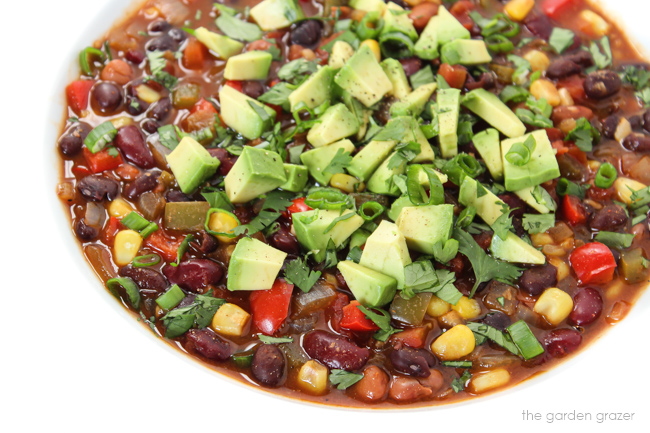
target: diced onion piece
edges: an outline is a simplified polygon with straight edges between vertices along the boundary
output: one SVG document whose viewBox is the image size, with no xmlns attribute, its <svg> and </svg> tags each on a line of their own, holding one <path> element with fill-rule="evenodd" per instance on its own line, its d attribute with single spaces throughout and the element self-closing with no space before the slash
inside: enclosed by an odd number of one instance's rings
<svg viewBox="0 0 650 433">
<path fill-rule="evenodd" d="M 136 93 L 138 98 L 150 104 L 154 103 L 161 99 L 161 94 L 145 84 L 141 84 L 135 88 Z"/>
<path fill-rule="evenodd" d="M 646 188 L 646 185 L 642 183 L 632 179 L 623 177 L 618 177 L 614 183 L 614 187 L 617 193 L 619 200 L 628 205 L 632 203 L 631 197 L 633 193 L 642 189 Z"/>
</svg>

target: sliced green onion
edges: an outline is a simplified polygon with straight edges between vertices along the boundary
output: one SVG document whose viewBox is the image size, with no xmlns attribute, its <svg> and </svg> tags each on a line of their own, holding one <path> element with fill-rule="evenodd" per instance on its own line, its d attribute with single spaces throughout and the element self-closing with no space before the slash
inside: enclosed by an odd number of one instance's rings
<svg viewBox="0 0 650 433">
<path fill-rule="evenodd" d="M 141 298 L 138 288 L 136 284 L 131 278 L 125 277 L 116 277 L 118 278 L 113 278 L 106 281 L 106 285 L 113 295 L 119 298 L 119 294 L 118 289 L 123 288 L 127 295 L 130 303 L 133 308 L 138 309 L 140 304 Z"/>
<path fill-rule="evenodd" d="M 239 220 L 236 215 L 223 209 L 211 208 L 207 212 L 204 226 L 205 230 L 210 234 L 216 236 L 222 236 L 228 238 L 233 238 L 237 236 L 233 231 L 233 229 L 241 224 Z M 218 231 L 213 229 L 215 228 L 210 225 L 211 220 L 213 214 L 222 214 L 228 217 L 233 219 L 236 224 L 232 227 L 228 228 L 228 226 L 226 231 Z"/>
<path fill-rule="evenodd" d="M 147 227 L 151 223 L 136 212 L 132 211 L 126 216 L 121 220 L 121 223 L 128 228 L 139 232 Z"/>
<path fill-rule="evenodd" d="M 102 62 L 106 60 L 106 54 L 102 51 L 96 48 L 92 47 L 87 47 L 81 51 L 79 57 L 79 61 L 82 72 L 86 75 L 92 76 L 93 74 L 92 68 L 89 61 L 90 56 L 98 57 Z"/>
<path fill-rule="evenodd" d="M 404 34 L 399 32 L 390 32 L 380 36 L 379 41 L 381 51 L 384 57 L 397 58 L 397 59 L 402 58 L 410 57 L 413 55 L 414 45 L 410 38 Z"/>
<path fill-rule="evenodd" d="M 181 261 L 183 256 L 187 251 L 189 249 L 190 243 L 191 242 L 195 239 L 194 235 L 190 234 L 188 234 L 183 240 L 179 246 L 178 250 L 177 251 L 177 259 L 175 265 L 179 265 Z M 170 264 L 173 265 L 175 264 Z"/>
<path fill-rule="evenodd" d="M 412 165 L 408 167 L 407 176 L 407 193 L 410 200 L 414 205 L 435 205 L 444 203 L 444 189 L 440 180 L 436 174 L 431 168 L 420 165 Z M 423 170 L 428 179 L 429 187 L 428 196 L 427 192 L 420 182 L 420 175 Z"/>
<path fill-rule="evenodd" d="M 232 360 L 239 368 L 247 368 L 251 366 L 254 354 L 253 352 L 247 351 L 246 352 L 236 353 L 230 356 Z"/>
<path fill-rule="evenodd" d="M 118 132 L 112 122 L 107 121 L 92 129 L 84 140 L 85 145 L 91 153 L 96 153 L 100 151 L 109 143 L 113 141 Z"/>
<path fill-rule="evenodd" d="M 471 155 L 464 153 L 460 153 L 450 160 L 446 162 L 441 171 L 448 176 L 451 182 L 459 186 L 461 185 L 465 177 L 475 178 L 482 173 L 484 170 L 483 166 Z"/>
<path fill-rule="evenodd" d="M 599 168 L 594 181 L 595 186 L 599 188 L 606 189 L 611 187 L 614 183 L 617 178 L 617 171 L 615 167 L 610 163 L 603 163 Z"/>
<path fill-rule="evenodd" d="M 381 215 L 386 209 L 385 207 L 376 201 L 368 201 L 363 203 L 360 207 L 358 212 L 361 217 L 366 221 L 371 221 L 375 219 Z"/>
<path fill-rule="evenodd" d="M 379 12 L 375 11 L 367 12 L 362 19 L 358 24 L 356 28 L 356 32 L 361 40 L 374 39 L 378 36 L 381 31 L 383 27 L 383 19 L 381 19 Z"/>
<path fill-rule="evenodd" d="M 350 196 L 335 188 L 319 188 L 317 189 L 313 189 L 305 198 L 305 204 L 315 209 L 334 210 L 353 208 L 352 200 Z"/>
<path fill-rule="evenodd" d="M 135 267 L 145 267 L 152 266 L 157 264 L 161 262 L 161 257 L 157 254 L 147 254 L 149 255 L 138 256 L 133 259 L 131 264 Z"/>
<path fill-rule="evenodd" d="M 530 134 L 527 139 L 523 142 L 519 143 L 515 143 L 509 150 L 507 154 L 505 155 L 505 159 L 512 164 L 518 166 L 522 166 L 527 164 L 530 160 L 532 153 L 536 147 L 536 143 L 535 138 Z"/>
<path fill-rule="evenodd" d="M 565 178 L 560 178 L 557 183 L 556 188 L 556 192 L 561 196 L 567 195 L 571 195 L 579 197 L 580 199 L 584 199 L 585 195 L 585 188 Z"/>
<path fill-rule="evenodd" d="M 485 337 L 514 354 L 519 356 L 520 351 L 509 335 L 495 328 L 483 323 L 471 322 L 467 323 L 467 325 L 472 332 L 480 336 Z"/>
<path fill-rule="evenodd" d="M 534 335 L 525 321 L 520 320 L 507 327 L 507 330 L 511 337 L 514 343 L 525 360 L 528 360 L 537 356 L 543 353 L 544 349 L 540 343 Z"/>
<path fill-rule="evenodd" d="M 485 38 L 485 43 L 488 49 L 496 53 L 506 53 L 514 50 L 514 43 L 505 36 L 501 34 L 496 34 Z"/>
<path fill-rule="evenodd" d="M 472 366 L 472 361 L 443 361 L 441 364 L 446 367 L 461 368 L 471 368 Z"/>
<path fill-rule="evenodd" d="M 157 298 L 155 301 L 158 306 L 164 310 L 170 310 L 177 306 L 185 297 L 185 295 L 181 288 L 175 283 L 171 288 Z"/>
<path fill-rule="evenodd" d="M 156 223 L 152 222 L 139 232 L 143 239 L 147 237 L 151 234 L 159 229 L 159 227 Z"/>
<path fill-rule="evenodd" d="M 632 220 L 631 225 L 633 226 L 646 220 L 647 216 L 646 214 L 642 214 L 644 215 L 639 215 L 634 217 Z"/>
</svg>

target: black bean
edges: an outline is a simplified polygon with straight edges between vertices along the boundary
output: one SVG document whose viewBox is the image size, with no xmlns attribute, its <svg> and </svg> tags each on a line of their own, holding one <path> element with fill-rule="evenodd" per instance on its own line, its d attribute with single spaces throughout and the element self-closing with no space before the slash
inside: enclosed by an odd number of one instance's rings
<svg viewBox="0 0 650 433">
<path fill-rule="evenodd" d="M 81 195 L 88 200 L 93 201 L 113 200 L 119 194 L 120 188 L 119 183 L 113 179 L 108 178 L 101 175 L 95 174 L 84 177 L 77 184 L 77 188 Z"/>
<path fill-rule="evenodd" d="M 171 36 L 167 35 L 162 35 L 154 38 L 149 41 L 146 45 L 146 49 L 149 51 L 175 51 L 178 45 Z"/>
<path fill-rule="evenodd" d="M 206 328 L 202 329 L 191 329 L 186 334 L 186 338 L 192 345 L 195 351 L 206 358 L 214 360 L 223 361 L 229 359 L 233 351 L 230 343 L 222 338 L 210 329 Z"/>
<path fill-rule="evenodd" d="M 390 355 L 391 362 L 396 371 L 417 377 L 429 377 L 431 373 L 429 368 L 435 366 L 435 359 L 432 354 L 432 353 L 424 349 L 416 349 L 408 347 L 404 347 L 397 350 L 393 350 Z"/>
<path fill-rule="evenodd" d="M 148 118 L 144 119 L 140 125 L 142 130 L 146 132 L 148 134 L 152 134 L 156 132 L 160 126 L 158 122 L 152 119 Z"/>
<path fill-rule="evenodd" d="M 623 208 L 615 204 L 608 204 L 601 209 L 596 211 L 592 216 L 589 223 L 591 229 L 596 230 L 615 231 L 625 226 L 628 220 L 628 216 Z"/>
<path fill-rule="evenodd" d="M 148 27 L 148 32 L 152 34 L 155 34 L 165 32 L 172 28 L 171 24 L 164 20 L 156 20 L 158 21 L 151 22 Z"/>
<path fill-rule="evenodd" d="M 644 122 L 642 116 L 638 115 L 633 115 L 628 118 L 630 125 L 633 130 L 639 130 L 643 128 Z"/>
<path fill-rule="evenodd" d="M 60 138 L 58 143 L 60 151 L 67 156 L 72 156 L 78 153 L 81 149 L 83 145 L 83 141 L 91 129 L 90 126 L 84 123 L 79 123 L 74 125 Z"/>
<path fill-rule="evenodd" d="M 489 89 L 494 87 L 496 80 L 495 76 L 493 72 L 482 72 L 477 81 L 469 74 L 465 83 L 465 87 L 469 90 L 473 90 L 479 88 Z"/>
<path fill-rule="evenodd" d="M 601 132 L 603 136 L 610 139 L 614 139 L 615 133 L 621 119 L 618 115 L 613 114 L 605 118 L 602 122 Z"/>
<path fill-rule="evenodd" d="M 647 110 L 643 115 L 643 127 L 646 131 L 650 132 L 650 110 Z"/>
<path fill-rule="evenodd" d="M 422 67 L 422 60 L 417 57 L 412 57 L 408 58 L 399 59 L 402 66 L 407 77 L 412 75 L 419 71 Z"/>
<path fill-rule="evenodd" d="M 314 48 L 319 41 L 321 37 L 322 25 L 320 21 L 316 20 L 305 20 L 296 24 L 295 27 L 291 30 L 290 39 L 292 44 L 300 45 L 307 48 Z"/>
<path fill-rule="evenodd" d="M 546 74 L 549 78 L 557 79 L 566 77 L 567 76 L 579 73 L 584 69 L 577 63 L 568 59 L 564 58 L 558 58 L 551 63 L 547 69 Z"/>
<path fill-rule="evenodd" d="M 93 87 L 91 94 L 93 103 L 97 107 L 98 111 L 104 114 L 113 114 L 121 106 L 123 99 L 122 89 L 115 84 L 110 82 L 101 82 Z"/>
<path fill-rule="evenodd" d="M 163 122 L 168 118 L 171 112 L 172 108 L 172 104 L 170 98 L 166 97 L 161 99 L 150 109 L 149 116 L 150 117 L 158 121 Z"/>
<path fill-rule="evenodd" d="M 268 241 L 270 245 L 286 253 L 296 255 L 300 254 L 300 247 L 298 242 L 296 238 L 287 228 L 281 227 L 274 233 L 268 237 Z"/>
<path fill-rule="evenodd" d="M 116 146 L 122 153 L 125 158 L 141 168 L 152 168 L 155 164 L 153 154 L 147 145 L 143 136 L 139 129 L 136 125 L 130 125 L 120 128 L 114 142 Z"/>
<path fill-rule="evenodd" d="M 126 97 L 126 109 L 128 113 L 134 116 L 140 115 L 148 108 L 148 104 L 135 96 L 130 95 Z"/>
<path fill-rule="evenodd" d="M 121 268 L 119 272 L 121 276 L 130 278 L 135 281 L 143 295 L 154 295 L 163 293 L 169 285 L 165 277 L 159 272 L 153 269 L 145 267 L 134 267 L 128 264 L 128 266 Z"/>
<path fill-rule="evenodd" d="M 487 314 L 481 321 L 483 323 L 499 330 L 504 331 L 511 323 L 510 317 L 506 314 L 500 311 L 494 311 Z"/>
<path fill-rule="evenodd" d="M 584 82 L 584 90 L 588 97 L 594 99 L 603 99 L 617 93 L 622 88 L 622 81 L 618 74 L 609 70 L 601 70 L 599 71 L 591 72 L 586 78 Z"/>
<path fill-rule="evenodd" d="M 211 148 L 207 151 L 215 158 L 219 159 L 220 163 L 218 170 L 218 175 L 224 176 L 228 174 L 233 166 L 237 159 L 237 156 L 233 155 L 224 148 Z"/>
<path fill-rule="evenodd" d="M 622 143 L 625 148 L 630 150 L 635 151 L 643 152 L 650 151 L 650 136 L 644 134 L 636 133 L 631 133 L 625 137 Z"/>
<path fill-rule="evenodd" d="M 269 386 L 279 386 L 283 380 L 286 366 L 286 362 L 284 354 L 278 347 L 272 344 L 262 344 L 254 353 L 251 368 L 251 372 L 254 378 L 264 385 Z"/>
<path fill-rule="evenodd" d="M 164 274 L 172 284 L 177 284 L 187 290 L 194 292 L 198 292 L 209 285 L 218 284 L 224 274 L 223 267 L 218 263 L 209 259 L 193 259 L 182 262 L 177 266 L 166 265 L 162 270 Z"/>
<path fill-rule="evenodd" d="M 190 242 L 191 247 L 198 252 L 202 254 L 209 254 L 213 252 L 218 248 L 219 244 L 216 238 L 204 231 L 200 231 L 194 241 Z"/>
<path fill-rule="evenodd" d="M 523 217 L 523 216 L 526 211 L 526 203 L 513 193 L 504 193 L 497 196 L 508 205 L 511 210 L 510 214 L 514 216 L 519 218 Z"/>
<path fill-rule="evenodd" d="M 562 57 L 571 61 L 585 68 L 591 67 L 594 63 L 593 58 L 590 52 L 583 50 L 579 50 L 573 53 L 567 54 Z"/>
<path fill-rule="evenodd" d="M 188 196 L 180 191 L 176 190 L 168 190 L 165 194 L 165 200 L 168 202 L 183 202 L 192 201 L 192 199 Z"/>
<path fill-rule="evenodd" d="M 519 285 L 520 289 L 532 296 L 539 296 L 546 288 L 554 287 L 557 283 L 557 270 L 553 265 L 547 264 L 542 266 L 535 266 L 525 270 L 520 278 Z"/>
<path fill-rule="evenodd" d="M 179 44 L 186 40 L 188 36 L 186 32 L 181 29 L 177 28 L 172 28 L 167 33 L 172 39 L 173 40 Z"/>
<path fill-rule="evenodd" d="M 258 98 L 265 92 L 264 85 L 259 81 L 252 80 L 248 80 L 243 82 L 242 87 L 242 92 L 248 96 L 254 99 Z"/>
<path fill-rule="evenodd" d="M 97 238 L 99 234 L 99 230 L 97 228 L 90 226 L 86 224 L 83 218 L 77 220 L 74 226 L 74 230 L 77 237 L 82 241 L 91 241 Z"/>
<path fill-rule="evenodd" d="M 158 184 L 158 177 L 160 176 L 160 172 L 145 172 L 139 176 L 132 182 L 127 185 L 123 190 L 123 195 L 128 199 L 132 200 L 137 198 L 145 192 L 153 190 Z"/>
</svg>

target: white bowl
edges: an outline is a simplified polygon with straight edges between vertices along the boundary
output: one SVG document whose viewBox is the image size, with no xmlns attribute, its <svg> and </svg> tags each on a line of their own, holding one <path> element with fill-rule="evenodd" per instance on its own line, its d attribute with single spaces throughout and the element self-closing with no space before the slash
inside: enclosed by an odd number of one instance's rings
<svg viewBox="0 0 650 433">
<path fill-rule="evenodd" d="M 39 15 L 23 24 L 16 11 L 2 39 L 16 43 L 3 60 L 2 82 L 9 88 L 5 100 L 19 105 L 4 116 L 3 129 L 10 132 L 2 177 L 9 203 L 2 205 L 2 227 L 10 232 L 4 243 L 5 282 L 2 295 L 6 338 L 2 392 L 8 399 L 0 425 L 15 427 L 9 431 L 39 431 L 60 427 L 70 431 L 131 431 L 146 429 L 153 431 L 239 429 L 250 431 L 257 427 L 278 431 L 376 430 L 391 431 L 457 429 L 485 428 L 486 422 L 500 431 L 514 427 L 536 430 L 551 427 L 558 431 L 596 428 L 648 431 L 647 403 L 638 397 L 650 384 L 644 365 L 650 353 L 646 340 L 644 315 L 649 311 L 650 297 L 646 292 L 625 320 L 586 350 L 550 372 L 501 393 L 460 404 L 415 410 L 370 411 L 336 409 L 277 397 L 226 378 L 185 357 L 138 323 L 107 293 L 82 257 L 54 191 L 60 173 L 55 144 L 63 117 L 64 85 L 75 76 L 78 51 L 103 34 L 133 1 L 129 0 L 61 0 L 32 8 Z M 650 49 L 650 38 L 645 17 L 633 0 L 611 0 L 602 2 L 620 16 L 635 39 Z M 593 421 L 548 421 L 547 415 L 574 412 L 590 413 Z M 634 413 L 632 421 L 597 421 L 598 412 Z M 14 187 L 25 185 L 30 192 L 25 198 L 11 196 Z M 524 419 L 524 411 L 541 416 L 539 421 Z M 47 77 L 38 76 L 45 68 Z"/>
</svg>

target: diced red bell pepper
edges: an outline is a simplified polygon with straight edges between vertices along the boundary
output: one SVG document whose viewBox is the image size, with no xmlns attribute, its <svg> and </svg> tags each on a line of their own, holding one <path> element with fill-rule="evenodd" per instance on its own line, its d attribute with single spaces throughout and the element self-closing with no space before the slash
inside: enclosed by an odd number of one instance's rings
<svg viewBox="0 0 650 433">
<path fill-rule="evenodd" d="M 287 318 L 294 285 L 288 283 L 283 279 L 276 279 L 271 289 L 267 290 L 259 290 L 253 291 L 250 295 L 250 303 L 252 315 L 252 319 L 254 326 L 266 335 L 271 335 L 277 331 Z"/>
<path fill-rule="evenodd" d="M 574 74 L 562 79 L 558 80 L 557 87 L 559 89 L 565 88 L 574 100 L 574 102 L 578 104 L 587 99 L 586 94 L 584 90 L 584 79 L 578 74 Z"/>
<path fill-rule="evenodd" d="M 286 213 L 289 215 L 296 213 L 312 210 L 312 208 L 305 203 L 305 197 L 300 197 L 293 200 L 292 199 L 293 204 L 287 208 Z"/>
<path fill-rule="evenodd" d="M 182 239 L 174 239 L 165 235 L 162 231 L 158 230 L 147 237 L 144 242 L 146 246 L 155 250 L 168 262 L 172 262 L 176 260 L 177 256 L 177 252 L 182 242 Z"/>
<path fill-rule="evenodd" d="M 467 69 L 462 66 L 458 65 L 450 65 L 446 63 L 442 63 L 438 71 L 438 72 L 452 88 L 461 89 L 463 88 L 467 77 Z"/>
<path fill-rule="evenodd" d="M 68 106 L 78 115 L 80 115 L 82 111 L 86 109 L 88 105 L 89 95 L 90 90 L 94 84 L 94 81 L 90 80 L 75 80 L 66 87 L 66 94 Z"/>
<path fill-rule="evenodd" d="M 240 92 L 243 92 L 243 81 L 233 80 L 229 80 L 225 81 L 224 85 L 229 86 Z"/>
<path fill-rule="evenodd" d="M 347 306 L 343 307 L 343 316 L 340 322 L 340 326 L 343 328 L 354 331 L 376 331 L 380 329 L 376 324 L 366 317 L 364 313 L 357 307 L 361 304 L 356 300 L 352 300 Z"/>
<path fill-rule="evenodd" d="M 427 327 L 416 327 L 399 332 L 391 336 L 391 341 L 396 342 L 400 342 L 407 346 L 414 348 L 420 348 L 424 347 L 425 342 L 427 334 Z"/>
<path fill-rule="evenodd" d="M 208 51 L 206 47 L 200 42 L 194 38 L 189 38 L 187 44 L 183 53 L 182 62 L 185 67 L 192 70 L 201 70 L 204 68 L 205 60 L 208 55 Z"/>
<path fill-rule="evenodd" d="M 566 8 L 576 3 L 576 0 L 543 0 L 541 6 L 542 10 L 545 14 L 551 18 L 556 19 L 560 17 Z"/>
<path fill-rule="evenodd" d="M 471 30 L 475 25 L 475 23 L 468 13 L 475 9 L 476 6 L 469 0 L 460 0 L 455 3 L 450 9 L 449 11 L 466 29 Z"/>
<path fill-rule="evenodd" d="M 584 223 L 587 219 L 587 215 L 586 211 L 582 205 L 580 199 L 577 197 L 568 194 L 563 197 L 562 206 L 563 214 L 566 220 L 572 225 L 576 225 Z"/>
<path fill-rule="evenodd" d="M 84 147 L 83 150 L 83 154 L 90 169 L 93 173 L 97 173 L 117 168 L 124 162 L 119 152 L 114 149 L 112 151 L 109 149 L 104 149 L 94 154 Z"/>
<path fill-rule="evenodd" d="M 591 284 L 603 284 L 612 280 L 614 276 L 614 272 L 616 268 L 616 261 L 610 249 L 605 245 L 599 242 L 591 242 L 575 249 L 570 255 L 569 260 L 572 267 L 582 285 Z"/>
<path fill-rule="evenodd" d="M 106 245 L 111 246 L 113 245 L 115 236 L 121 228 L 121 224 L 118 218 L 111 216 L 105 229 L 103 235 L 102 240 Z"/>
<path fill-rule="evenodd" d="M 194 105 L 190 110 L 190 114 L 193 114 L 200 111 L 205 111 L 210 112 L 214 114 L 218 113 L 217 112 L 216 108 L 208 101 L 203 98 L 200 98 Z"/>
</svg>

